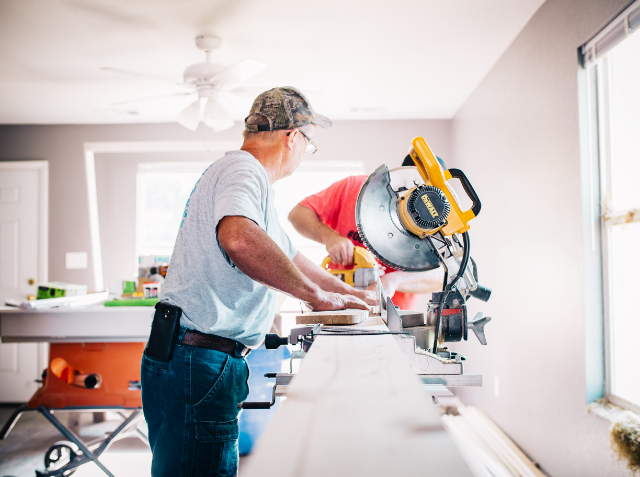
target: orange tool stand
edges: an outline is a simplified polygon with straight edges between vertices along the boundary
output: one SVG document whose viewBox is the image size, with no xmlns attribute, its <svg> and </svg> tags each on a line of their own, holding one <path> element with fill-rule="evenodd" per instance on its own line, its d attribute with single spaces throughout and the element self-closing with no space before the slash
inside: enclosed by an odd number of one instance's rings
<svg viewBox="0 0 640 477">
<path fill-rule="evenodd" d="M 68 440 L 53 445 L 45 455 L 45 472 L 36 471 L 36 476 L 63 476 L 88 462 L 94 462 L 109 476 L 114 475 L 97 459 L 114 441 L 134 433 L 148 444 L 148 438 L 136 427 L 143 420 L 140 381 L 140 365 L 145 343 L 135 342 L 116 342 L 92 343 L 50 343 L 49 367 L 43 374 L 43 383 L 26 405 L 16 410 L 0 432 L 0 439 L 5 439 L 22 413 L 30 411 L 40 411 Z M 85 443 L 53 415 L 54 411 L 83 411 L 96 412 L 117 411 L 124 420 L 115 431 L 89 442 Z M 73 384 L 73 375 L 77 373 L 98 375 L 100 384 L 92 389 Z M 61 380 L 59 363 L 67 364 Z M 51 366 L 55 359 L 57 366 Z"/>
</svg>

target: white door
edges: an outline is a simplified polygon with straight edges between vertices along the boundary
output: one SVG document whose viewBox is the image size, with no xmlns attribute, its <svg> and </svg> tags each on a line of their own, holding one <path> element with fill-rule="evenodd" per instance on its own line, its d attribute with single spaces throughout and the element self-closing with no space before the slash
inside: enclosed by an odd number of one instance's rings
<svg viewBox="0 0 640 477">
<path fill-rule="evenodd" d="M 41 244 L 46 234 L 42 229 L 46 222 L 41 215 L 49 212 L 43 209 L 43 196 L 46 192 L 47 169 L 45 161 L 0 163 L 0 306 L 4 306 L 5 300 L 12 299 L 20 302 L 37 293 L 37 284 L 46 280 L 46 244 Z M 0 343 L 0 402 L 27 402 L 39 385 L 34 381 L 39 378 L 46 363 L 44 353 L 47 347 L 34 343 Z"/>
</svg>

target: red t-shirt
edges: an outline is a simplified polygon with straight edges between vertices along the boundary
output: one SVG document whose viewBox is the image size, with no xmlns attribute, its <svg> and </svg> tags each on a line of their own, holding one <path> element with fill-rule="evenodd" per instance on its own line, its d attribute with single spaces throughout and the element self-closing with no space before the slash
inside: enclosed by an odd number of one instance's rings
<svg viewBox="0 0 640 477">
<path fill-rule="evenodd" d="M 298 204 L 315 211 L 322 223 L 328 226 L 341 236 L 349 238 L 354 245 L 366 248 L 359 235 L 356 223 L 355 214 L 357 198 L 361 188 L 368 176 L 364 175 L 348 177 L 333 184 L 325 190 L 304 199 Z M 396 292 L 392 298 L 394 305 L 398 306 L 403 310 L 413 310 L 419 297 L 415 294 Z M 388 273 L 396 271 L 379 262 L 382 270 Z"/>
</svg>

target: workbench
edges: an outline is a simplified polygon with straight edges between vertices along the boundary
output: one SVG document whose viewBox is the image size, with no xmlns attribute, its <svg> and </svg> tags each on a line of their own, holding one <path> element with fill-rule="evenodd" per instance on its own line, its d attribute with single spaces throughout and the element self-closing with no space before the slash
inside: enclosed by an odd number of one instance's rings
<svg viewBox="0 0 640 477">
<path fill-rule="evenodd" d="M 146 342 L 150 333 L 154 307 L 106 307 L 102 304 L 93 306 L 74 308 L 67 307 L 44 310 L 27 311 L 10 307 L 0 307 L 0 335 L 3 343 L 20 342 L 46 342 L 53 343 L 76 342 Z"/>
<path fill-rule="evenodd" d="M 301 364 L 300 370 L 287 387 L 286 399 L 260 440 L 246 467 L 239 470 L 242 477 L 281 477 L 346 476 L 395 476 L 412 475 L 448 477 L 467 477 L 472 475 L 449 434 L 445 430 L 429 393 L 424 389 L 420 380 L 410 369 L 407 359 L 391 335 L 366 336 L 318 336 Z M 380 318 L 371 318 L 349 329 L 388 330 Z"/>
<path fill-rule="evenodd" d="M 286 399 L 278 411 L 264 410 L 277 413 L 272 423 L 260 440 L 247 465 L 240 470 L 243 477 L 277 477 L 348 476 L 365 475 L 369 477 L 418 474 L 425 476 L 468 477 L 472 475 L 457 449 L 453 440 L 444 428 L 430 394 L 410 368 L 407 359 L 391 335 L 367 336 L 318 336 L 302 362 L 299 372 L 286 387 Z M 4 307 L 0 309 L 0 333 L 3 342 L 48 342 L 52 343 L 107 342 L 147 342 L 154 308 L 136 307 L 106 307 L 99 305 L 76 309 L 64 308 L 42 311 L 26 311 Z M 380 318 L 370 318 L 350 329 L 388 330 Z"/>
</svg>

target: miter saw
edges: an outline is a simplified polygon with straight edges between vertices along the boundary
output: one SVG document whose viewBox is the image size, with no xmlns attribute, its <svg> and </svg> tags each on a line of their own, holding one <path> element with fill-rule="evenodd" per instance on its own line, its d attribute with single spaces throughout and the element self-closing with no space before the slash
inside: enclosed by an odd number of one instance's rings
<svg viewBox="0 0 640 477">
<path fill-rule="evenodd" d="M 301 350 L 293 353 L 292 357 L 303 357 L 317 336 L 331 334 L 392 334 L 407 357 L 414 372 L 420 376 L 425 384 L 438 384 L 446 387 L 483 385 L 481 374 L 463 374 L 463 355 L 449 350 L 443 343 L 466 340 L 470 328 L 483 346 L 487 344 L 483 328 L 492 319 L 479 312 L 472 322 L 468 322 L 466 301 L 471 296 L 486 302 L 490 298 L 491 290 L 479 284 L 476 265 L 470 256 L 469 222 L 480 213 L 481 203 L 470 182 L 460 169 L 443 170 L 425 140 L 417 136 L 413 141 L 409 153 L 416 166 L 390 169 L 384 164 L 371 174 L 361 189 L 356 203 L 356 220 L 359 234 L 367 248 L 379 261 L 392 268 L 412 272 L 428 271 L 442 266 L 445 271 L 442 292 L 433 293 L 426 313 L 396 310 L 391 298 L 386 296 L 378 277 L 379 312 L 389 331 L 324 327 L 320 325 L 294 328 L 289 336 L 267 335 L 265 341 L 266 349 L 275 349 L 283 345 L 301 345 Z M 284 393 L 292 374 L 269 373 L 265 376 L 277 379 L 271 403 L 243 403 L 244 408 L 269 408 L 275 401 L 275 397 Z M 465 192 L 473 202 L 470 210 L 462 211 L 456 193 L 449 183 L 453 179 L 459 179 Z M 344 277 L 344 281 L 355 286 L 355 280 Z"/>
<path fill-rule="evenodd" d="M 369 250 L 385 265 L 403 271 L 426 271 L 443 266 L 445 274 L 442 292 L 433 294 L 426 314 L 414 312 L 403 316 L 397 311 L 388 297 L 383 298 L 386 305 L 380 312 L 390 331 L 403 331 L 411 335 L 411 340 L 397 336 L 402 346 L 410 355 L 410 360 L 417 374 L 462 374 L 462 355 L 449 351 L 443 344 L 467 339 L 468 328 L 474 331 L 482 345 L 487 345 L 483 327 L 491 319 L 479 313 L 472 322 L 468 322 L 466 300 L 471 296 L 487 302 L 492 291 L 478 284 L 476 265 L 470 257 L 469 221 L 480 213 L 481 203 L 470 182 L 462 171 L 457 169 L 443 170 L 425 140 L 419 136 L 413 140 L 409 153 L 416 167 L 401 167 L 390 170 L 383 164 L 367 179 L 360 192 L 356 206 L 356 220 L 360 236 Z M 458 178 L 472 203 L 471 209 L 462 211 L 456 194 L 449 181 Z"/>
</svg>

